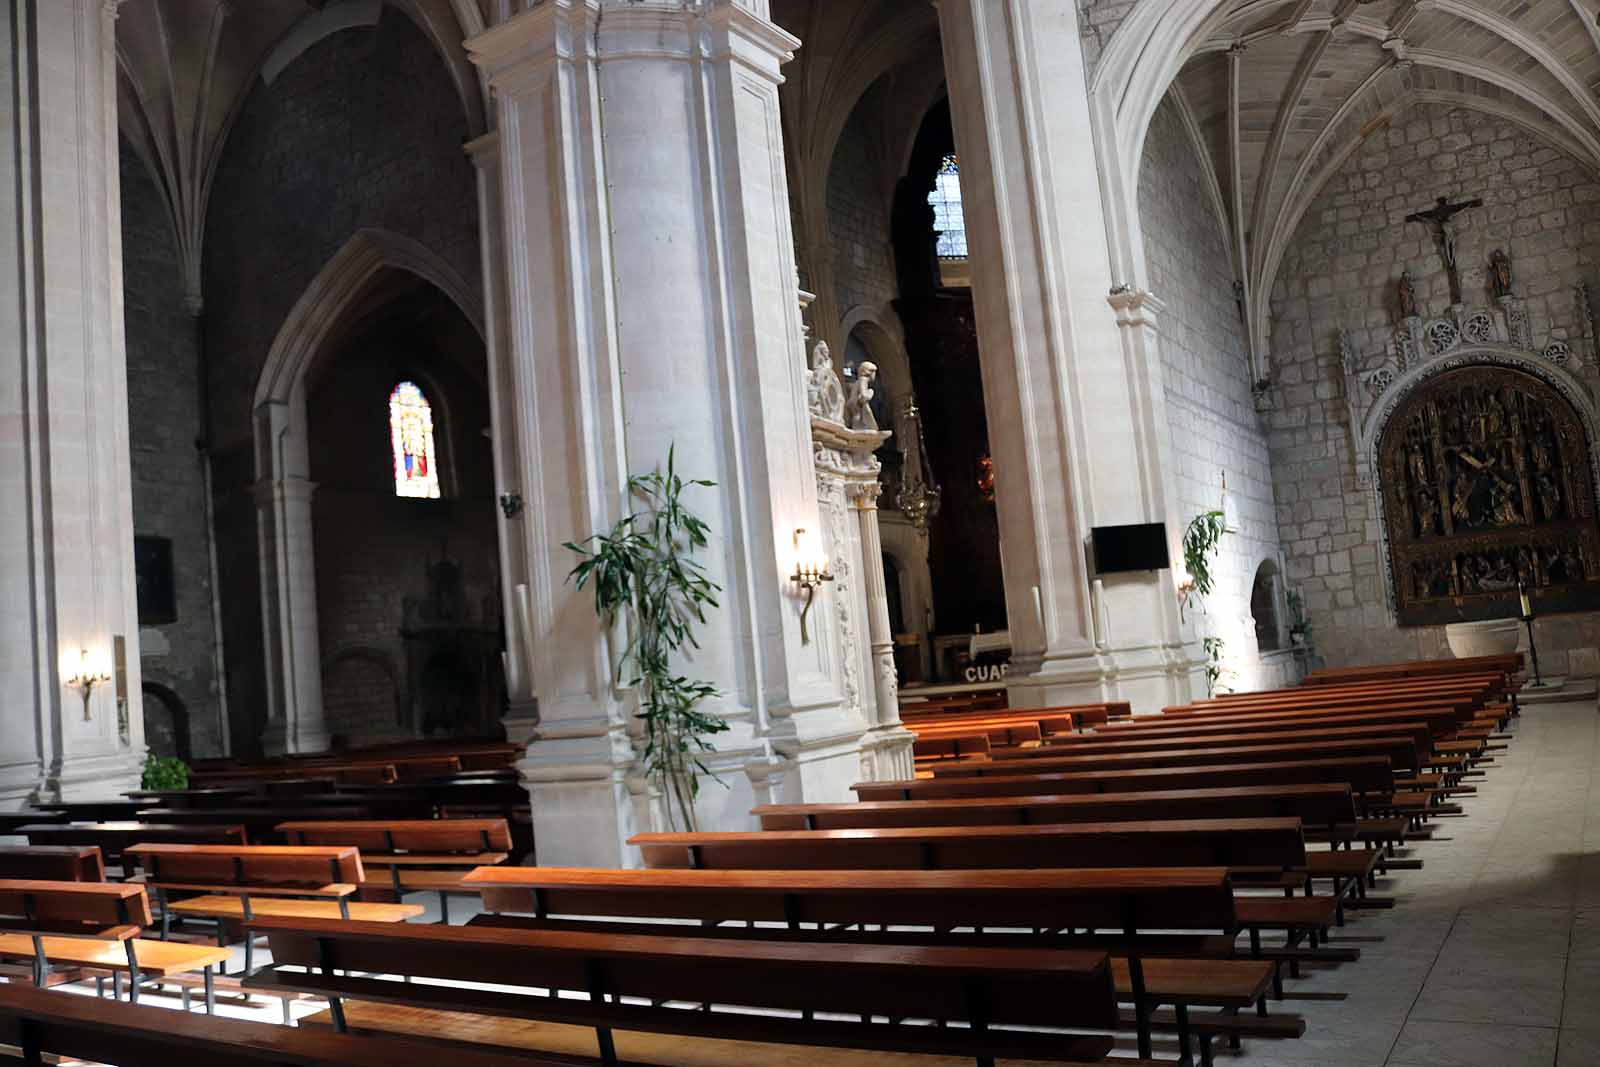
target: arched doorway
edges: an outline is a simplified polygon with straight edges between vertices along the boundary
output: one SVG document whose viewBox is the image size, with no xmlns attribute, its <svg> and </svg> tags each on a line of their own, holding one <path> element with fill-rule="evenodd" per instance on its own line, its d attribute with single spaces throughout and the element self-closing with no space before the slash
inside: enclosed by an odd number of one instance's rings
<svg viewBox="0 0 1600 1067">
<path fill-rule="evenodd" d="M 1283 600 L 1279 569 L 1275 561 L 1265 560 L 1258 566 L 1253 579 L 1250 598 L 1250 607 L 1258 652 L 1263 653 L 1278 651 L 1285 646 L 1281 606 Z"/>
<path fill-rule="evenodd" d="M 143 704 L 146 742 L 152 755 L 159 757 L 175 757 L 187 763 L 192 759 L 189 716 L 187 706 L 171 688 L 156 682 L 146 680 L 141 683 L 141 691 L 145 698 Z"/>
</svg>

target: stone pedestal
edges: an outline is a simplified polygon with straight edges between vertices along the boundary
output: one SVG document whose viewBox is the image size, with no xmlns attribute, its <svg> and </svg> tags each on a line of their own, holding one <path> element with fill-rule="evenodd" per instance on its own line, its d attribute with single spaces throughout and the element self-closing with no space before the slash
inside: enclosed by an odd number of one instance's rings
<svg viewBox="0 0 1600 1067">
<path fill-rule="evenodd" d="M 0 806 L 11 807 L 30 795 L 73 799 L 113 795 L 136 784 L 144 749 L 136 611 L 126 378 L 123 324 L 119 177 L 115 103 L 114 6 L 98 0 L 15 1 L 7 9 L 0 50 L 0 121 L 6 131 L 0 159 L 5 195 L 0 198 L 0 337 L 6 361 L 0 383 L 0 581 L 7 607 L 0 621 L 0 691 L 6 693 L 0 737 Z M 62 683 L 86 653 L 92 669 L 118 673 L 116 680 L 95 687 L 86 716 L 82 697 Z M 127 739 L 119 735 L 118 697 L 126 702 Z M 114 661 L 118 637 L 125 638 L 122 671 Z"/>
<path fill-rule="evenodd" d="M 1155 328 L 1159 302 L 1113 275 L 1075 8 L 1070 5 L 1013 5 L 981 0 L 942 0 L 939 13 L 973 274 L 972 283 L 996 482 L 1008 617 L 1014 650 L 1008 688 L 1014 706 L 1042 706 L 1119 697 L 1145 709 L 1185 701 L 1204 692 L 1197 648 L 1182 637 L 1172 572 L 1106 577 L 1103 594 L 1105 625 L 1098 648 L 1084 544 L 1093 526 L 1166 521 L 1174 560 L 1182 531 L 1166 459 L 1171 453 Z"/>
<path fill-rule="evenodd" d="M 527 510 L 501 534 L 520 540 L 527 564 L 527 667 L 538 718 L 521 712 L 506 725 L 532 741 L 520 769 L 530 788 L 540 862 L 618 865 L 635 861 L 626 837 L 659 824 L 660 810 L 634 756 L 634 695 L 614 684 L 622 641 L 596 621 L 592 593 L 567 582 L 577 557 L 563 545 L 605 530 L 628 509 L 627 476 L 664 466 L 672 449 L 680 474 L 717 483 L 689 491 L 686 501 L 712 528 L 702 562 L 723 591 L 682 670 L 722 691 L 706 709 L 730 722 L 706 763 L 723 781 L 702 787 L 697 812 L 702 828 L 746 827 L 752 799 L 841 799 L 856 774 L 860 721 L 846 716 L 819 642 L 800 642 L 799 602 L 791 587 L 793 530 L 817 525 L 787 190 L 777 92 L 779 69 L 797 43 L 768 20 L 764 3 L 747 0 L 547 0 L 467 43 L 496 99 L 506 326 L 509 405 L 495 404 L 514 424 L 515 464 L 504 467 Z"/>
</svg>

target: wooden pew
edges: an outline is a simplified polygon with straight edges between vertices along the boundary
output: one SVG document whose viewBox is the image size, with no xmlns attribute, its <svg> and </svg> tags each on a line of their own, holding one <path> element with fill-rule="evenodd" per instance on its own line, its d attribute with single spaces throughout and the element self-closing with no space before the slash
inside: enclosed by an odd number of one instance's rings
<svg viewBox="0 0 1600 1067">
<path fill-rule="evenodd" d="M 0 878 L 79 882 L 102 882 L 106 880 L 104 863 L 99 848 L 94 846 L 13 846 L 0 848 Z"/>
<path fill-rule="evenodd" d="M 913 743 L 913 760 L 920 764 L 926 761 L 988 757 L 992 750 L 991 738 L 986 734 L 979 734 L 927 737 L 918 737 Z"/>
<path fill-rule="evenodd" d="M 886 869 L 1022 869 L 1162 866 L 1221 866 L 1258 879 L 1304 869 L 1308 860 L 1299 819 L 1266 819 L 1138 821 L 1030 826 L 965 826 L 739 833 L 648 833 L 635 835 L 628 843 L 639 848 L 645 865 L 652 868 L 865 870 Z M 1291 956 L 1302 935 L 1310 938 L 1314 950 L 1323 930 L 1337 922 L 1339 904 L 1331 898 L 1244 898 L 1237 903 L 1241 925 L 1250 932 L 1253 953 L 1261 954 L 1261 929 L 1288 930 L 1285 953 Z"/>
<path fill-rule="evenodd" d="M 1357 830 L 1357 815 L 1351 790 L 1346 783 L 1157 791 L 1139 793 L 956 799 L 760 806 L 752 810 L 763 830 L 822 830 L 894 827 L 1044 825 L 1091 822 L 1150 821 L 1178 815 L 1192 819 L 1299 818 L 1303 828 L 1319 828 L 1335 841 L 1348 845 Z M 1340 903 L 1336 921 L 1342 921 L 1343 898 L 1350 895 L 1360 907 L 1389 907 L 1393 900 L 1366 897 L 1366 887 L 1381 859 L 1376 852 L 1348 847 L 1344 850 L 1308 851 L 1306 871 L 1309 880 L 1326 879 L 1333 884 L 1333 898 Z"/>
<path fill-rule="evenodd" d="M 608 1066 L 636 1058 L 613 1037 L 618 1029 L 701 1039 L 730 1039 L 828 1048 L 962 1055 L 990 1065 L 998 1058 L 1098 1063 L 1112 1048 L 1112 1039 L 1082 1031 L 1115 1029 L 1119 1020 L 1110 963 L 1103 952 L 1047 949 L 796 943 L 481 927 L 400 926 L 318 920 L 255 919 L 252 927 L 267 937 L 275 965 L 246 981 L 251 988 L 292 989 L 330 998 L 330 1024 L 343 1031 L 409 1032 L 416 1026 L 435 1040 L 463 1034 L 476 1041 L 513 1043 L 523 1020 L 591 1027 L 596 1037 L 587 1051 Z M 353 972 L 582 992 L 588 1000 L 358 977 Z M 869 1064 L 873 1058 L 834 1052 L 818 1058 L 831 1065 Z M 905 1024 L 902 1020 L 932 1019 L 972 1023 L 958 1027 Z M 862 1023 L 816 1018 L 820 1013 L 861 1015 Z M 1020 1027 L 1050 1027 L 1067 1032 L 1043 1033 Z M 450 1011 L 475 1017 L 452 1019 Z"/>
<path fill-rule="evenodd" d="M 180 825 L 125 821 L 104 823 L 31 824 L 20 827 L 17 832 L 33 845 L 90 845 L 98 847 L 108 863 L 120 863 L 126 847 L 139 843 L 244 844 L 246 840 L 244 828 L 236 824 L 206 825 Z"/>
<path fill-rule="evenodd" d="M 207 1014 L 213 1013 L 212 968 L 227 958 L 227 951 L 201 946 L 171 944 L 140 939 L 138 935 L 152 921 L 145 889 L 136 885 L 19 879 L 0 880 L 0 931 L 0 958 L 29 963 L 34 986 L 47 986 L 52 966 L 63 965 L 71 969 L 69 980 L 76 980 L 81 971 L 112 973 L 120 989 L 120 975 L 128 975 L 130 999 L 137 1002 L 142 982 L 198 970 L 203 971 Z"/>
<path fill-rule="evenodd" d="M 1215 1007 L 1231 1013 L 1258 1005 L 1275 972 L 1271 963 L 1207 958 L 1230 956 L 1238 925 L 1226 870 L 1199 868 L 1171 868 L 1056 871 L 869 871 L 842 878 L 828 872 L 635 870 L 491 867 L 472 872 L 467 882 L 480 888 L 489 914 L 471 923 L 528 929 L 603 929 L 656 934 L 911 944 L 1106 946 L 1115 955 L 1119 995 L 1135 1004 L 1133 1019 L 1142 1055 L 1149 1055 L 1154 1008 L 1170 1002 L 1184 1056 L 1191 1026 L 1201 1034 L 1202 1063 L 1210 1063 L 1210 1038 L 1218 1033 L 1291 1037 L 1303 1033 L 1303 1021 L 1289 1015 L 1266 1020 L 1220 1015 L 1190 1020 L 1190 1007 Z M 1162 958 L 1180 943 L 1189 959 Z M 1088 932 L 1113 930 L 1110 938 Z M 639 920 L 669 920 L 658 926 Z"/>
<path fill-rule="evenodd" d="M 423 913 L 423 907 L 405 904 L 350 902 L 365 879 L 360 857 L 355 847 L 140 844 L 128 848 L 125 855 L 144 870 L 138 881 L 155 891 L 162 910 L 162 939 L 168 938 L 172 914 L 215 921 L 219 946 L 227 945 L 227 925 L 248 922 L 253 916 L 331 917 L 397 924 Z M 245 937 L 245 972 L 250 972 L 253 959 L 253 939 Z M 172 894 L 201 894 L 178 900 L 171 899 Z"/>
<path fill-rule="evenodd" d="M 313 1029 L 296 1029 L 248 1021 L 211 1019 L 171 1011 L 83 997 L 63 996 L 12 984 L 0 986 L 0 1044 L 17 1047 L 27 1065 L 77 1060 L 120 1067 L 215 1067 L 219 1064 L 260 1065 L 264 1067 L 383 1067 L 430 1062 L 440 1054 L 437 1045 L 397 1038 L 377 1041 Z M 451 1067 L 558 1067 L 571 1061 L 496 1054 L 454 1047 L 449 1052 Z"/>
<path fill-rule="evenodd" d="M 1102 739 L 1095 735 L 1043 749 L 1023 749 L 992 752 L 992 759 L 996 761 L 1011 760 L 1025 762 L 1069 756 L 1155 752 L 1167 751 L 1183 742 L 1174 740 L 1174 736 L 1194 736 L 1196 745 L 1209 749 L 1257 747 L 1264 745 L 1324 744 L 1335 741 L 1407 738 L 1420 751 L 1429 752 L 1434 735 L 1426 722 L 1405 721 L 1367 726 L 1340 726 L 1293 729 L 1264 735 L 1252 732 L 1223 731 L 1167 736 Z"/>
<path fill-rule="evenodd" d="M 1271 785 L 1345 783 L 1357 794 L 1389 792 L 1394 788 L 1393 770 L 1387 757 L 1356 757 L 1352 758 L 1228 764 L 1172 768 L 1140 768 L 1115 771 L 1053 772 L 1030 775 L 932 778 L 857 783 L 851 787 L 861 801 L 928 799 L 944 797 L 1020 796 Z"/>
<path fill-rule="evenodd" d="M 303 820 L 344 821 L 431 818 L 433 814 L 432 804 L 409 795 L 390 796 L 372 795 L 357 801 L 332 793 L 326 797 L 311 797 L 300 803 L 284 803 L 280 798 L 272 803 L 246 806 L 147 809 L 140 814 L 142 818 L 171 825 L 202 825 L 223 824 L 244 826 L 250 844 L 284 843 L 276 828 L 280 823 Z"/>
<path fill-rule="evenodd" d="M 1149 752 L 1063 756 L 1053 752 L 1025 759 L 953 762 L 930 768 L 935 777 L 970 777 L 1061 772 L 1197 766 L 1232 762 L 1253 763 L 1360 756 L 1387 756 L 1396 770 L 1419 771 L 1422 766 L 1415 741 L 1410 737 L 1394 736 L 1332 741 L 1309 741 L 1287 744 L 1243 744 L 1236 746 L 1178 746 Z"/>
<path fill-rule="evenodd" d="M 449 924 L 448 895 L 476 892 L 462 887 L 462 878 L 473 868 L 502 863 L 508 858 L 513 839 L 506 819 L 383 820 L 371 821 L 301 821 L 280 823 L 275 829 L 293 845 L 347 845 L 359 849 L 363 865 L 387 876 L 387 890 L 398 901 L 409 891 L 430 891 L 439 894 L 442 922 Z M 362 899 L 379 899 L 369 888 L 362 889 Z"/>
</svg>

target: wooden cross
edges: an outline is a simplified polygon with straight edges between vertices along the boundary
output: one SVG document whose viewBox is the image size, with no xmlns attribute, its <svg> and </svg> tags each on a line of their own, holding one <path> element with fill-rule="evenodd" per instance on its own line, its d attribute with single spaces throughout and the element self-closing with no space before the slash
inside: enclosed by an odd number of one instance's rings
<svg viewBox="0 0 1600 1067">
<path fill-rule="evenodd" d="M 1433 232 L 1446 268 L 1450 289 L 1452 306 L 1463 303 L 1452 219 L 1461 212 L 1483 206 L 1482 198 L 1455 203 L 1443 196 L 1438 198 L 1434 208 L 1409 214 L 1404 221 L 1428 224 Z"/>
</svg>

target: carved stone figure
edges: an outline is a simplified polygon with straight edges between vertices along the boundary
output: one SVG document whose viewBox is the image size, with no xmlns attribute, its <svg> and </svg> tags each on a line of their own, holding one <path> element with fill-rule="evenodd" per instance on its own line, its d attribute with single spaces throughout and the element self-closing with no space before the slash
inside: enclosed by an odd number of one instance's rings
<svg viewBox="0 0 1600 1067">
<path fill-rule="evenodd" d="M 845 402 L 843 389 L 833 363 L 830 349 L 826 342 L 819 340 L 813 348 L 811 366 L 806 375 L 808 405 L 812 414 L 837 422 L 843 422 Z"/>
<path fill-rule="evenodd" d="M 1399 311 L 1401 319 L 1419 317 L 1419 313 L 1413 281 L 1408 271 L 1403 272 L 1397 287 L 1399 304 Z"/>
<path fill-rule="evenodd" d="M 1490 280 L 1493 294 L 1496 299 L 1512 296 L 1512 268 L 1510 259 L 1503 249 L 1497 248 L 1490 255 Z"/>
<path fill-rule="evenodd" d="M 872 385 L 876 378 L 878 370 L 875 364 L 866 360 L 858 366 L 854 383 L 846 405 L 845 420 L 847 426 L 854 430 L 875 431 L 880 428 L 870 405 L 875 394 Z"/>
</svg>

